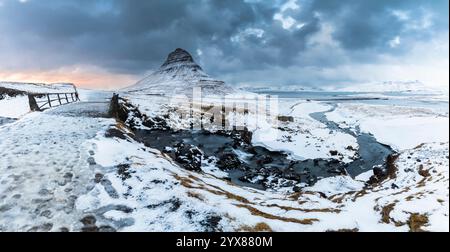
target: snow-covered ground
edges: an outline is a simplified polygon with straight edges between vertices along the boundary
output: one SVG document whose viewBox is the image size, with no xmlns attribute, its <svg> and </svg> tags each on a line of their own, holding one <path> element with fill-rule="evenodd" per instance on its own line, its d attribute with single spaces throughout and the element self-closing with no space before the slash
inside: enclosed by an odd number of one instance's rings
<svg viewBox="0 0 450 252">
<path fill-rule="evenodd" d="M 424 134 L 417 137 L 421 132 L 408 131 L 409 138 L 415 138 L 410 144 L 403 138 L 397 140 L 403 144 L 399 156 L 395 162 L 395 175 L 389 177 L 381 183 L 369 186 L 365 184 L 373 174 L 372 170 L 362 174 L 354 179 L 348 176 L 339 176 L 323 179 L 311 187 L 304 187 L 300 192 L 294 193 L 282 190 L 275 192 L 262 191 L 238 186 L 209 173 L 196 173 L 181 169 L 170 161 L 161 167 L 152 165 L 152 176 L 148 178 L 149 174 L 145 164 L 166 162 L 167 157 L 156 150 L 149 150 L 142 146 L 137 147 L 132 159 L 127 159 L 124 155 L 122 160 L 105 161 L 106 148 L 99 154 L 107 165 L 128 163 L 131 179 L 116 179 L 126 193 L 117 199 L 110 199 L 100 186 L 87 195 L 79 207 L 90 210 L 113 203 L 125 203 L 131 198 L 140 200 L 131 202 L 130 208 L 135 207 L 135 211 L 126 214 L 117 211 L 107 214 L 111 219 L 134 219 L 133 224 L 123 230 L 209 230 L 202 220 L 214 213 L 221 217 L 216 227 L 217 230 L 253 230 L 296 231 L 326 231 L 330 230 L 357 231 L 448 231 L 448 139 L 445 128 L 448 123 L 448 114 L 428 109 L 371 105 L 360 103 L 339 103 L 336 109 L 327 114 L 327 118 L 338 123 L 344 128 L 349 128 L 356 132 L 359 125 L 362 131 L 378 136 L 377 132 L 362 126 L 360 117 L 373 119 L 379 117 L 377 123 L 381 126 L 390 119 L 424 118 L 428 120 L 437 119 L 436 123 L 444 128 L 434 128 L 433 134 Z M 302 159 L 301 155 L 308 154 L 310 158 L 332 158 L 328 150 L 338 150 L 345 154 L 343 161 L 354 155 L 354 150 L 345 147 L 352 145 L 356 151 L 359 146 L 352 135 L 330 130 L 323 124 L 310 117 L 310 113 L 330 111 L 333 107 L 327 103 L 281 101 L 280 115 L 293 116 L 293 122 L 279 122 L 278 128 L 267 124 L 259 125 L 254 132 L 254 144 L 260 144 L 275 150 L 284 150 L 292 154 L 302 153 L 291 157 Z M 143 96 L 127 97 L 145 111 L 153 115 L 167 113 L 167 107 L 150 104 Z M 169 188 L 175 192 L 162 200 L 156 196 L 165 190 L 160 187 Z M 178 226 L 173 222 L 154 217 L 167 214 L 182 225 Z M 200 212 L 192 218 L 192 208 L 194 204 Z M 406 121 L 407 127 L 419 127 L 411 121 Z M 156 202 L 149 208 L 146 204 L 147 200 Z M 171 177 L 159 170 L 169 169 Z M 274 140 L 262 141 L 275 135 L 279 137 Z M 146 186 L 139 184 L 149 180 L 154 181 Z M 146 221 L 144 216 L 151 216 L 152 221 Z M 94 195 L 105 195 L 104 199 L 99 199 Z M 343 108 L 347 108 L 348 114 L 341 113 Z M 109 179 L 118 175 L 111 172 Z M 283 136 L 292 138 L 286 142 Z M 364 117 L 360 115 L 361 110 L 365 111 Z M 100 138 L 96 141 L 111 141 Z M 135 175 L 140 182 L 133 181 Z M 288 129 L 287 133 L 279 128 Z M 133 190 L 138 185 L 140 190 Z M 389 128 L 385 128 L 385 132 L 389 132 Z M 128 152 L 132 149 L 127 147 Z"/>
<path fill-rule="evenodd" d="M 12 97 L 8 96 L 4 96 L 3 99 L 0 99 L 0 117 L 13 118 L 15 119 L 20 117 L 24 115 L 29 112 L 30 112 L 28 97 L 24 95 L 17 95 L 19 96 Z"/>
<path fill-rule="evenodd" d="M 30 93 L 55 93 L 74 92 L 74 85 L 70 83 L 57 83 L 51 84 L 37 83 L 33 83 L 11 82 L 0 82 L 0 88 L 11 89 L 25 92 Z"/>
<path fill-rule="evenodd" d="M 341 127 L 354 129 L 358 126 L 361 131 L 373 134 L 378 141 L 389 145 L 398 150 L 412 149 L 422 143 L 437 142 L 449 142 L 449 120 L 448 113 L 442 113 L 434 111 L 431 109 L 412 107 L 387 105 L 379 105 L 355 104 L 341 103 L 333 112 L 327 113 L 327 118 L 338 123 Z"/>
<path fill-rule="evenodd" d="M 78 196 L 92 185 L 93 172 L 89 165 L 90 154 L 87 150 L 91 147 L 86 145 L 86 141 L 95 136 L 97 132 L 106 130 L 109 126 L 115 124 L 115 120 L 94 116 L 106 112 L 110 103 L 88 102 L 71 104 L 48 110 L 42 113 L 36 112 L 28 114 L 17 121 L 0 127 L 0 155 L 3 159 L 0 163 L 0 230 L 5 231 L 56 231 L 68 229 L 78 229 L 82 226 L 79 220 L 82 213 L 78 213 L 73 207 Z M 85 113 L 88 109 L 92 113 Z"/>
<path fill-rule="evenodd" d="M 416 81 L 392 81 L 378 82 L 360 83 L 351 85 L 347 85 L 344 87 L 330 88 L 329 90 L 344 92 L 364 92 L 374 93 L 397 92 L 405 92 L 436 93 L 444 91 L 443 89 L 433 88 L 435 87 L 430 87 L 419 81 L 415 80 Z"/>
<path fill-rule="evenodd" d="M 314 186 L 297 193 L 285 192 L 268 192 L 237 186 L 227 181 L 208 174 L 187 171 L 174 164 L 163 154 L 156 150 L 148 148 L 129 139 L 109 139 L 99 135 L 92 141 L 95 162 L 102 167 L 103 172 L 108 167 L 123 167 L 119 171 L 112 169 L 100 176 L 110 182 L 97 184 L 90 192 L 78 198 L 76 205 L 78 210 L 88 213 L 102 213 L 102 220 L 124 231 L 277 231 L 319 231 L 342 230 L 375 231 L 416 231 L 420 229 L 434 231 L 448 230 L 448 152 L 448 144 L 430 144 L 402 153 L 396 162 L 397 168 L 396 176 L 389 179 L 378 185 L 365 188 L 364 181 L 358 181 L 346 176 L 340 176 L 322 180 Z M 422 171 L 427 170 L 430 175 Z"/>
<path fill-rule="evenodd" d="M 299 102 L 290 107 L 291 111 L 286 114 L 288 116 L 293 116 L 294 122 L 281 122 L 275 127 L 271 126 L 261 127 L 254 131 L 253 144 L 259 146 L 263 146 L 272 150 L 281 150 L 292 154 L 294 158 L 299 160 L 323 158 L 324 159 L 333 159 L 338 157 L 330 154 L 330 151 L 336 151 L 341 154 L 338 158 L 344 162 L 350 162 L 355 155 L 358 148 L 358 144 L 355 137 L 338 131 L 331 130 L 325 125 L 310 117 L 310 113 L 329 111 L 333 106 L 318 102 Z"/>
<path fill-rule="evenodd" d="M 285 117 L 275 126 L 268 123 L 253 125 L 253 144 L 289 152 L 292 159 L 316 158 L 338 158 L 348 163 L 359 148 L 354 135 L 332 129 L 310 116 L 316 112 L 325 112 L 328 119 L 336 122 L 343 128 L 371 133 L 380 141 L 394 146 L 399 153 L 391 162 L 388 176 L 379 183 L 366 184 L 375 172 L 369 171 L 354 178 L 342 175 L 322 179 L 312 186 L 304 186 L 294 192 L 291 188 L 264 191 L 232 183 L 222 174 L 210 171 L 211 167 L 200 172 L 189 171 L 181 167 L 166 154 L 146 146 L 134 139 L 133 132 L 124 124 L 106 116 L 111 93 L 80 90 L 82 101 L 41 112 L 29 113 L 13 122 L 0 127 L 0 230 L 5 231 L 272 231 L 448 231 L 449 177 L 448 112 L 414 107 L 395 107 L 388 105 L 371 105 L 364 103 L 337 103 L 309 101 L 291 100 L 280 100 L 279 115 Z M 169 125 L 180 123 L 180 127 L 188 127 L 189 123 L 178 118 L 165 97 L 121 94 L 148 116 L 163 116 L 169 113 Z M 248 123 L 256 122 L 250 110 Z M 430 132 L 415 131 L 426 126 L 430 128 Z M 342 156 L 332 156 L 329 150 L 338 151 Z M 239 112 L 228 116 L 239 117 Z"/>
</svg>

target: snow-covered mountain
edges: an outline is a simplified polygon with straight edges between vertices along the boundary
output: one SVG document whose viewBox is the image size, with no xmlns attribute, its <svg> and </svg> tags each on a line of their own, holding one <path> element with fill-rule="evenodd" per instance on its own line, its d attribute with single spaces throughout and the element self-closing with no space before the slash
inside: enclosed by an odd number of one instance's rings
<svg viewBox="0 0 450 252">
<path fill-rule="evenodd" d="M 444 91 L 436 87 L 430 87 L 416 80 L 414 81 L 395 81 L 373 82 L 352 84 L 331 86 L 327 85 L 318 87 L 316 86 L 288 85 L 245 84 L 239 84 L 238 89 L 254 92 L 305 92 L 303 91 L 310 92 L 362 92 L 373 93 L 396 92 L 410 92 L 433 93 L 438 93 Z"/>
<path fill-rule="evenodd" d="M 153 72 L 132 86 L 123 89 L 123 91 L 134 92 L 138 92 L 142 94 L 151 94 L 164 95 L 168 96 L 181 94 L 188 95 L 192 95 L 192 91 L 194 87 L 201 87 L 203 94 L 210 95 L 221 95 L 233 92 L 233 88 L 226 86 L 224 82 L 212 78 L 207 74 L 203 70 L 193 59 L 193 57 L 185 50 L 179 48 L 169 54 L 166 60 L 157 71 Z"/>
</svg>

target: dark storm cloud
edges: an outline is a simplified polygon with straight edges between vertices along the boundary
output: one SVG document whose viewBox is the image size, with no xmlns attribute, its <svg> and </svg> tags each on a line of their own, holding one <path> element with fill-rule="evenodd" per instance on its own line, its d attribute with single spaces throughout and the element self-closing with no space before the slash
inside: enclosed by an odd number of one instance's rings
<svg viewBox="0 0 450 252">
<path fill-rule="evenodd" d="M 386 46 L 386 41 L 402 33 L 408 24 L 407 20 L 401 20 L 393 14 L 393 11 L 400 10 L 408 12 L 412 19 L 419 20 L 427 9 L 433 12 L 435 24 L 431 28 L 448 28 L 448 1 L 403 0 L 383 0 L 371 1 L 349 0 L 343 1 L 332 0 L 328 1 L 313 1 L 311 9 L 322 13 L 334 21 L 336 28 L 335 38 L 342 43 L 342 45 L 349 49 L 357 49 L 377 47 L 382 47 Z M 436 31 L 431 29 L 413 33 L 405 35 L 420 37 L 430 36 Z"/>
<path fill-rule="evenodd" d="M 325 21 L 335 26 L 332 37 L 348 54 L 355 61 L 371 59 L 379 53 L 400 54 L 407 52 L 407 45 L 395 49 L 387 42 L 400 35 L 402 39 L 427 40 L 440 30 L 448 30 L 448 1 L 376 0 L 371 1 L 349 0 L 299 0 L 299 9 L 286 9 L 281 15 L 294 19 L 297 24 L 303 24 L 301 28 L 284 29 L 279 20 L 274 20 L 274 16 L 286 1 L 202 0 L 138 1 L 104 0 L 29 0 L 24 3 L 14 0 L 0 0 L 0 68 L 28 68 L 51 69 L 67 65 L 86 64 L 98 66 L 115 73 L 141 74 L 145 71 L 159 66 L 170 51 L 178 47 L 185 48 L 194 54 L 200 48 L 202 55 L 194 55 L 212 75 L 220 76 L 233 73 L 239 76 L 241 71 L 287 67 L 294 65 L 312 67 L 338 63 L 339 59 L 309 56 L 306 60 L 302 57 L 308 50 L 308 39 L 319 32 Z M 427 12 L 432 12 L 432 25 L 422 30 L 408 28 L 412 20 L 403 20 L 391 13 L 395 10 L 403 10 L 418 21 Z M 2 55 L 9 55 L 7 62 L 1 60 Z"/>
</svg>

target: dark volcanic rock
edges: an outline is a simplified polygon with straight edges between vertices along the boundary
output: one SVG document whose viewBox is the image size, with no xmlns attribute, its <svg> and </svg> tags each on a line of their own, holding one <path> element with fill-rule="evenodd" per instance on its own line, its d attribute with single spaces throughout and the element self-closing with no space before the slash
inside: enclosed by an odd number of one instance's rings
<svg viewBox="0 0 450 252">
<path fill-rule="evenodd" d="M 220 222 L 222 219 L 222 217 L 217 215 L 207 215 L 205 219 L 200 222 L 200 224 L 206 229 L 203 231 L 208 232 L 218 232 L 222 231 L 220 227 Z"/>
<path fill-rule="evenodd" d="M 98 232 L 116 232 L 116 228 L 115 230 L 113 227 L 106 225 L 105 226 L 101 226 L 98 228 Z"/>
<path fill-rule="evenodd" d="M 97 232 L 99 231 L 97 226 L 96 225 L 96 219 L 94 216 L 90 215 L 83 217 L 80 221 L 83 225 L 82 229 L 80 230 L 83 232 Z"/>
<path fill-rule="evenodd" d="M 219 159 L 216 164 L 218 168 L 225 171 L 228 170 L 237 169 L 241 167 L 242 162 L 241 162 L 236 154 L 232 152 L 228 152 L 219 156 Z"/>
<path fill-rule="evenodd" d="M 176 152 L 175 150 L 175 160 L 179 163 L 186 169 L 192 171 L 201 171 L 201 163 L 203 158 L 203 154 L 199 148 L 195 146 L 188 144 L 182 143 L 182 142 L 175 145 Z"/>
<path fill-rule="evenodd" d="M 278 120 L 284 122 L 294 122 L 294 118 L 291 116 L 278 116 Z"/>
<path fill-rule="evenodd" d="M 338 151 L 334 150 L 331 150 L 329 151 L 331 156 L 337 156 L 338 155 Z"/>
<path fill-rule="evenodd" d="M 268 164 L 273 162 L 274 160 L 271 156 L 267 155 L 265 155 L 263 156 L 257 160 L 257 164 L 260 165 Z"/>
<path fill-rule="evenodd" d="M 165 67 L 179 63 L 194 63 L 194 61 L 192 57 L 186 50 L 179 48 L 177 48 L 177 49 L 169 54 L 166 60 L 161 67 Z"/>
<path fill-rule="evenodd" d="M 121 164 L 117 166 L 117 171 L 122 180 L 125 180 L 131 178 L 131 173 L 133 173 L 129 171 L 130 165 L 128 164 Z"/>
<path fill-rule="evenodd" d="M 165 119 L 162 117 L 155 117 L 151 118 L 144 118 L 143 125 L 147 127 L 152 129 L 169 130 L 170 128 L 167 124 Z"/>
<path fill-rule="evenodd" d="M 114 137 L 125 140 L 127 139 L 126 135 L 123 132 L 116 128 L 110 128 L 106 131 L 105 136 L 105 137 L 110 138 L 114 138 Z"/>
<path fill-rule="evenodd" d="M 182 203 L 180 200 L 180 199 L 174 197 L 174 198 L 167 200 L 161 202 L 156 204 L 153 204 L 146 206 L 146 208 L 151 209 L 153 209 L 164 206 L 169 206 L 169 211 L 173 212 L 178 210 L 181 207 Z"/>
<path fill-rule="evenodd" d="M 1 87 L 0 88 L 0 100 L 4 99 L 7 96 L 14 97 L 20 95 L 26 95 L 27 93 L 27 92 L 19 90 L 12 89 Z"/>
<path fill-rule="evenodd" d="M 100 183 L 104 176 L 104 175 L 100 173 L 96 173 L 94 179 L 95 183 Z"/>
<path fill-rule="evenodd" d="M 90 215 L 83 217 L 80 221 L 83 225 L 88 226 L 95 225 L 96 222 L 96 218 L 94 216 Z"/>
</svg>

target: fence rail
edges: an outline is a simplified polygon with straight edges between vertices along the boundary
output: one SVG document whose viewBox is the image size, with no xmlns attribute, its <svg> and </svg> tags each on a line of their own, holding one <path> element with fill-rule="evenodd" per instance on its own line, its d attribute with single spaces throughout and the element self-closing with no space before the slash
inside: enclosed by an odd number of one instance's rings
<svg viewBox="0 0 450 252">
<path fill-rule="evenodd" d="M 67 92 L 63 93 L 52 93 L 32 94 L 28 94 L 30 109 L 33 111 L 42 111 L 49 108 L 62 105 L 67 104 L 78 101 L 80 101 L 79 97 L 78 92 Z"/>
</svg>

